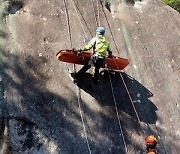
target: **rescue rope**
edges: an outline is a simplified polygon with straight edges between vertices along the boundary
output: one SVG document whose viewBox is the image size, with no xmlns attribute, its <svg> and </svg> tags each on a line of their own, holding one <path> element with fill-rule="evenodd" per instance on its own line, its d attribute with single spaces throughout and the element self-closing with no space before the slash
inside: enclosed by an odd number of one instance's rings
<svg viewBox="0 0 180 154">
<path fill-rule="evenodd" d="M 63 0 L 65 8 L 66 16 L 67 25 L 68 29 L 69 39 L 70 46 L 72 49 L 72 40 L 71 31 L 69 18 L 69 14 L 67 9 L 66 0 Z"/>
<path fill-rule="evenodd" d="M 137 118 L 139 123 L 140 123 L 140 119 L 136 109 L 133 102 L 132 98 L 126 84 L 124 79 L 120 71 L 119 72 L 119 74 L 122 80 L 125 87 L 127 93 L 132 105 Z M 120 57 L 120 53 L 119 53 L 117 45 L 115 41 L 114 36 L 111 30 L 111 28 L 106 15 L 104 10 L 102 2 L 100 0 L 102 8 L 104 16 L 105 16 L 109 29 L 114 43 L 115 45 L 115 47 Z M 113 59 L 118 69 L 119 70 L 119 68 L 115 60 L 114 59 L 113 57 Z"/>
<path fill-rule="evenodd" d="M 108 67 L 107 67 L 109 79 L 110 81 L 110 83 L 112 94 L 115 107 L 117 119 L 118 119 L 118 123 L 120 131 L 120 133 L 122 137 L 123 143 L 125 148 L 126 154 L 128 151 L 127 146 L 124 135 L 122 128 L 121 119 L 120 121 L 119 114 L 117 104 L 114 92 L 114 90 L 111 79 Z M 99 15 L 99 20 L 98 18 L 100 24 L 100 13 Z M 98 2 L 98 0 L 97 0 L 97 4 Z M 107 66 L 107 64 L 104 65 Z M 96 19 L 96 14 L 95 17 Z M 97 9 L 99 10 L 99 8 Z M 99 13 L 99 11 L 97 12 Z M 95 12 L 95 9 L 94 10 Z"/>
<path fill-rule="evenodd" d="M 85 39 L 89 38 L 88 37 L 86 34 L 85 30 L 79 16 L 78 11 L 80 10 L 77 10 L 76 3 L 75 4 L 74 0 L 72 0 L 73 6 L 78 17 L 78 19 L 80 23 L 84 33 Z"/>
<path fill-rule="evenodd" d="M 76 86 L 76 88 L 78 103 L 79 108 L 80 112 L 81 120 L 83 125 L 84 135 L 85 133 L 85 138 L 87 145 L 87 146 L 89 153 L 90 154 L 92 153 L 90 147 L 89 141 L 88 140 L 87 133 L 84 120 L 82 113 L 82 111 L 80 99 L 81 97 L 80 88 L 77 87 L 77 83 Z M 66 18 L 67 22 L 68 32 L 70 41 L 71 49 L 72 47 L 72 42 L 71 31 L 69 21 L 69 17 L 67 8 L 66 4 L 66 0 L 63 0 L 66 12 L 66 16 L 67 20 Z M 76 72 L 75 67 L 75 63 L 74 66 L 74 73 Z"/>
<path fill-rule="evenodd" d="M 91 2 L 94 14 L 95 20 L 95 22 L 98 28 L 98 25 L 99 27 L 98 23 L 95 12 L 95 8 L 94 5 L 93 0 L 91 0 Z"/>
<path fill-rule="evenodd" d="M 120 78 L 122 79 L 124 87 L 125 87 L 127 93 L 131 103 L 136 116 L 141 129 L 144 134 L 145 134 L 145 132 L 142 126 L 141 125 L 140 119 L 138 113 L 134 104 L 128 88 L 122 75 L 120 71 L 119 72 Z M 110 25 L 105 12 L 103 6 L 102 2 L 100 0 L 101 8 L 102 6 L 103 13 L 107 22 L 111 35 L 111 36 L 113 40 L 113 42 L 117 51 L 119 55 L 120 58 L 120 53 L 119 53 L 117 45 L 115 41 L 113 33 L 112 33 Z M 114 63 L 115 61 L 116 66 L 118 69 L 119 71 L 119 68 L 114 58 L 113 57 Z M 108 73 L 109 75 L 109 70 Z M 110 75 L 109 78 L 110 80 Z"/>
<path fill-rule="evenodd" d="M 133 106 L 133 110 L 134 109 L 139 123 L 140 123 L 140 119 L 138 115 L 137 111 L 132 100 L 130 93 L 127 86 L 121 73 L 122 72 L 119 72 L 120 76 L 122 79 L 124 85 L 128 94 L 128 96 Z M 108 23 L 108 24 L 112 38 L 113 38 L 113 41 L 115 45 L 116 49 L 119 55 L 119 52 L 116 44 L 111 30 L 110 25 L 107 18 L 105 13 L 103 9 L 103 11 L 103 12 Z M 100 15 L 98 11 L 98 16 L 99 20 L 96 19 L 96 21 L 99 21 L 99 24 L 97 25 L 100 25 Z M 110 80 L 111 84 L 111 88 L 112 87 L 112 83 Z M 100 2 L 102 6 L 102 2 L 100 0 Z M 142 130 L 144 131 L 142 128 L 142 126 L 140 125 Z M 97 1 L 97 7 L 98 5 L 98 0 Z M 84 131 L 85 131 L 85 127 L 83 126 L 84 127 Z M 90 31 L 91 37 L 92 35 Z M 115 98 L 114 96 L 113 100 Z M 103 8 L 103 6 L 101 7 Z M 81 110 L 80 112 L 82 112 Z M 82 121 L 84 121 L 83 119 Z M 77 8 L 78 10 L 78 7 Z M 95 12 L 95 9 L 94 10 Z M 77 11 L 76 12 L 77 14 Z M 84 21 L 84 18 L 83 19 Z M 80 22 L 80 19 L 79 20 Z M 70 28 L 69 29 L 70 31 Z M 71 39 L 71 36 L 70 37 Z M 117 64 L 116 65 L 117 67 Z M 108 73 L 109 75 L 109 72 Z M 80 106 L 81 108 L 81 105 Z M 89 148 L 90 150 L 90 147 Z"/>
<path fill-rule="evenodd" d="M 117 105 L 114 93 L 114 90 L 112 86 L 112 82 L 110 80 L 111 86 L 111 87 L 114 103 L 115 101 L 115 105 L 116 113 L 117 117 L 120 130 L 120 133 L 122 137 L 123 143 L 124 144 L 126 153 L 127 153 L 128 149 L 127 151 L 127 146 L 124 136 L 121 123 L 119 116 Z M 76 6 L 76 10 L 78 9 L 78 8 L 75 2 L 74 3 L 75 8 Z M 89 148 L 89 152 L 92 152 L 90 150 L 90 146 L 88 146 Z M 76 12 L 78 11 L 75 12 L 78 13 L 79 12 L 80 14 L 80 11 Z M 85 130 L 85 126 L 84 124 L 84 128 Z M 83 121 L 84 121 L 84 120 L 82 117 Z M 96 19 L 96 14 L 95 17 Z M 81 107 L 80 104 L 79 106 Z M 98 19 L 100 20 L 100 18 Z M 98 22 L 100 23 L 100 21 Z M 94 5 L 93 6 L 94 8 Z M 95 12 L 95 9 L 94 10 Z M 78 17 L 78 14 L 77 15 Z M 96 20 L 97 22 L 97 19 Z M 88 139 L 87 140 L 88 142 Z"/>
<path fill-rule="evenodd" d="M 81 15 L 82 18 L 91 36 L 93 36 L 86 22 L 79 9 L 77 6 L 77 5 L 74 0 L 72 0 L 75 8 L 77 8 L 74 10 L 78 10 L 76 12 L 77 16 Z M 80 19 L 79 17 L 79 21 L 82 23 L 80 20 Z M 83 23 L 82 26 L 83 28 Z M 79 14 L 78 15 L 78 13 L 79 13 Z M 85 31 L 84 30 L 84 32 L 85 32 Z M 86 34 L 86 36 L 87 36 L 87 35 Z"/>
<path fill-rule="evenodd" d="M 145 132 L 146 132 L 142 126 L 141 123 L 138 113 L 134 104 L 131 96 L 127 86 L 123 77 L 120 71 L 119 74 L 123 82 L 123 86 L 124 85 L 127 92 L 129 98 L 133 107 L 135 113 L 138 120 L 138 122 L 143 133 L 146 134 Z M 111 30 L 110 25 L 108 21 L 107 17 L 103 8 L 103 5 L 101 1 L 100 1 L 103 11 L 103 13 L 105 16 L 108 26 L 110 30 L 111 35 L 113 39 L 113 41 L 115 45 L 117 51 L 120 57 L 120 54 L 118 50 L 117 46 L 115 42 L 113 34 Z M 160 146 L 164 149 L 165 153 L 167 153 L 165 149 L 163 144 Z M 149 125 L 147 124 L 149 123 L 146 123 L 149 130 L 152 132 Z M 158 135 L 159 134 L 159 130 L 158 132 L 157 128 L 155 124 L 152 125 L 155 125 Z M 118 69 L 119 69 L 117 64 L 114 59 L 114 63 L 115 62 Z"/>
<path fill-rule="evenodd" d="M 124 146 L 125 144 L 125 149 L 127 153 L 127 150 L 128 152 L 127 147 L 123 133 L 123 132 L 119 116 L 117 105 L 114 93 L 114 89 L 113 88 L 112 83 L 109 72 L 108 71 L 110 81 L 111 87 L 112 92 L 115 105 L 116 111 L 117 116 L 119 125 L 120 125 L 120 130 L 122 135 Z M 117 46 L 114 39 L 112 32 L 110 28 L 109 22 L 108 21 L 106 16 L 106 19 L 108 23 L 109 28 L 114 42 L 117 50 L 118 52 Z M 130 95 L 129 91 L 123 78 L 121 74 L 120 74 L 123 80 L 124 85 L 125 83 L 126 89 L 127 91 L 128 89 L 128 95 L 129 95 L 131 102 L 132 100 L 132 99 Z M 84 131 L 86 130 L 83 117 L 82 118 L 83 123 Z M 91 153 L 89 144 L 88 143 L 88 148 L 90 153 Z M 79 107 L 81 108 L 81 106 L 79 103 Z M 136 115 L 138 116 L 138 115 L 136 110 Z M 81 113 L 82 116 L 82 110 L 80 111 Z M 140 123 L 139 116 L 138 118 L 138 119 Z M 103 9 L 104 15 L 105 13 Z M 133 109 L 137 110 L 135 108 Z M 87 140 L 88 142 L 88 137 Z M 77 14 L 77 11 L 76 12 Z M 87 137 L 87 134 L 86 135 Z"/>
<path fill-rule="evenodd" d="M 116 113 L 118 121 L 120 132 L 122 136 L 122 138 L 126 152 L 127 153 L 128 153 L 127 146 L 124 135 L 122 128 L 121 119 L 120 121 L 119 114 L 117 104 L 114 92 L 114 87 L 113 89 L 112 81 L 110 75 L 110 73 L 108 68 L 107 66 L 109 80 L 110 82 L 111 89 L 113 97 L 114 104 L 115 106 Z M 107 65 L 106 63 L 105 65 Z"/>
<path fill-rule="evenodd" d="M 66 16 L 67 25 L 68 29 L 69 39 L 70 46 L 72 50 L 72 38 L 70 24 L 69 15 L 66 4 L 66 0 L 63 0 L 65 8 Z M 75 64 L 73 64 L 73 69 L 75 73 L 76 71 Z M 67 63 L 66 66 L 68 70 L 69 71 L 71 70 L 69 69 Z"/>
<path fill-rule="evenodd" d="M 105 66 L 108 72 L 108 75 L 110 83 L 112 93 L 115 106 L 116 113 L 117 117 L 120 130 L 120 134 L 122 134 L 122 138 L 126 153 L 128 153 L 127 145 L 125 139 L 122 127 L 121 121 L 119 117 L 119 115 L 116 99 L 114 93 L 114 89 L 112 84 L 112 80 L 111 79 L 109 70 L 107 66 L 107 63 L 105 63 Z"/>
<path fill-rule="evenodd" d="M 100 15 L 99 4 L 99 0 L 96 0 L 97 4 L 97 9 L 98 13 L 97 17 L 98 21 L 98 26 L 100 26 L 101 25 L 100 20 Z"/>
<path fill-rule="evenodd" d="M 118 48 L 114 38 L 114 36 L 110 27 L 110 25 L 104 10 L 103 5 L 101 0 L 99 0 L 102 8 L 103 13 L 107 22 L 107 24 L 109 28 L 113 41 L 116 49 L 118 51 Z M 118 52 L 118 53 L 119 53 L 120 52 Z M 120 55 L 119 54 L 119 56 L 120 56 Z"/>
<path fill-rule="evenodd" d="M 80 111 L 81 121 L 82 119 L 83 128 L 84 132 L 87 145 L 89 153 L 90 154 L 92 153 L 91 150 L 88 138 L 85 124 L 82 112 L 81 101 L 80 102 L 81 95 L 80 91 L 81 92 L 80 88 L 77 87 L 77 84 L 76 86 L 76 90 L 78 93 L 77 92 L 78 98 L 78 103 Z"/>
</svg>

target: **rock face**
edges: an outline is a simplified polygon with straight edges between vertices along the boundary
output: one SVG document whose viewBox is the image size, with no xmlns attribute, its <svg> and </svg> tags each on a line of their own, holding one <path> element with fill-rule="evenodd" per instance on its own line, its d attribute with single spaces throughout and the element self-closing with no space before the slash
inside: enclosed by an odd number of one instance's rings
<svg viewBox="0 0 180 154">
<path fill-rule="evenodd" d="M 57 0 L 46 1 L 42 0 L 6 1 L 1 1 L 0 12 L 1 12 L 0 47 L 0 93 L 1 153 L 28 153 L 37 154 L 80 153 L 126 153 L 135 154 L 145 152 L 144 139 L 150 134 L 156 135 L 158 142 L 157 149 L 159 153 L 177 154 L 180 150 L 179 117 L 180 110 L 179 106 L 180 98 L 179 92 L 180 86 L 180 82 L 179 78 L 180 74 L 180 17 L 179 13 L 157 0 L 120 0 L 91 1 L 75 0 Z M 113 54 L 129 59 L 130 63 L 122 73 L 114 72 L 110 74 L 110 79 L 106 78 L 100 77 L 100 85 L 92 90 L 89 89 L 92 79 L 92 70 L 86 73 L 81 81 L 76 85 L 72 82 L 67 69 L 73 72 L 73 65 L 63 63 L 57 60 L 55 55 L 61 49 L 68 49 L 82 46 L 94 35 L 98 25 L 105 27 L 106 31 L 106 37 L 110 42 L 113 50 Z M 76 65 L 76 70 L 79 70 L 82 66 Z"/>
</svg>

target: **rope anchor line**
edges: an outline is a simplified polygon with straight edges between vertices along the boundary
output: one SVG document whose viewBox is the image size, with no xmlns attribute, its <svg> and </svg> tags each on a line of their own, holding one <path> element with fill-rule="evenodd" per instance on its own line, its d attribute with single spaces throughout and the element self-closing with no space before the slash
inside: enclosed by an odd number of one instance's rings
<svg viewBox="0 0 180 154">
<path fill-rule="evenodd" d="M 97 2 L 98 16 L 98 19 L 97 19 L 95 11 L 95 8 L 92 9 L 94 10 L 94 14 L 96 25 L 98 25 L 99 27 L 100 23 L 100 15 L 99 6 L 100 5 L 98 4 L 100 3 L 102 7 L 103 13 L 107 22 L 108 26 L 110 30 L 111 35 L 117 51 L 118 53 L 119 55 L 119 53 L 116 42 L 115 42 L 113 34 L 111 30 L 111 28 L 108 20 L 103 7 L 102 1 L 101 1 L 97 0 L 96 0 Z M 126 91 L 128 94 L 128 96 L 131 102 L 135 113 L 138 121 L 143 132 L 145 135 L 145 131 L 141 125 L 140 119 L 135 106 L 134 105 L 133 101 L 128 88 L 122 75 L 120 71 L 119 74 L 123 82 L 123 84 L 125 87 Z M 85 21 L 77 6 L 74 1 L 75 0 L 71 0 L 74 2 L 74 7 L 80 23 L 81 23 L 81 27 L 82 26 L 85 37 L 87 37 L 86 33 L 83 26 L 78 14 L 79 13 L 83 19 L 84 21 L 85 22 Z M 118 121 L 123 140 L 126 151 L 126 153 L 128 152 L 127 147 L 123 133 L 122 126 L 121 127 L 121 123 L 122 122 Z M 114 98 L 114 102 L 116 105 L 116 98 L 115 100 L 114 90 L 111 82 L 111 87 L 112 93 L 114 97 L 113 100 Z M 119 116 L 118 109 L 115 104 L 116 111 L 117 117 L 120 121 Z M 86 138 L 89 150 L 89 153 L 91 153 L 90 147 L 88 143 L 88 138 Z M 94 7 L 93 1 L 91 0 L 92 4 L 93 8 Z M 89 29 L 86 23 L 85 23 L 87 27 L 88 29 L 89 30 Z M 69 33 L 71 39 L 71 35 L 69 31 Z M 91 36 L 92 36 L 91 32 L 89 31 L 90 32 Z M 110 76 L 109 79 L 111 80 Z M 98 1 L 100 2 L 98 3 Z M 84 127 L 85 128 L 85 124 Z M 83 130 L 85 131 L 85 129 Z M 71 43 L 72 45 L 72 42 Z M 80 92 L 80 89 L 79 90 Z M 83 122 L 83 119 L 82 120 Z"/>
<path fill-rule="evenodd" d="M 115 106 L 117 118 L 118 119 L 118 123 L 120 130 L 120 134 L 119 134 L 122 138 L 126 153 L 128 152 L 127 146 L 124 135 L 122 128 L 121 122 L 119 116 L 116 100 L 114 93 L 114 88 L 113 90 L 112 82 L 110 77 L 109 70 L 108 72 L 111 85 L 111 89 L 112 93 Z M 85 125 L 84 120 L 82 113 L 82 111 L 80 101 L 80 88 L 79 90 L 79 94 L 77 90 L 79 109 L 80 107 L 80 113 L 82 121 L 85 134 L 87 146 L 88 146 L 89 153 L 91 153 L 91 151 L 88 139 Z M 78 17 L 79 21 L 80 22 L 84 32 L 85 36 L 88 36 L 85 33 L 85 31 L 81 21 L 79 17 L 78 12 L 80 13 L 79 9 L 78 9 L 76 4 L 75 4 L 74 0 L 72 0 L 75 11 Z M 98 18 L 99 18 L 98 20 L 96 19 L 95 20 L 98 27 L 98 22 L 100 25 L 100 20 L 99 7 L 98 9 Z M 69 36 L 70 35 L 71 37 L 70 30 L 70 26 L 68 21 Z M 96 14 L 94 11 L 94 17 L 96 18 Z M 70 36 L 70 39 L 72 45 L 72 41 Z M 98 5 L 98 0 L 97 1 L 97 7 Z M 94 3 L 92 1 L 90 2 Z M 93 3 L 92 5 L 94 7 Z M 69 21 L 69 20 L 70 19 L 66 20 Z M 95 12 L 95 9 L 93 9 L 94 10 Z M 68 13 L 67 11 L 66 13 Z M 67 16 L 68 18 L 68 15 Z"/>
<path fill-rule="evenodd" d="M 122 78 L 123 84 L 124 85 L 129 98 L 133 107 L 133 109 L 137 118 L 139 124 L 143 133 L 145 134 L 145 131 L 141 123 L 138 113 L 134 104 L 128 88 L 122 75 L 120 71 L 119 73 L 121 80 Z M 112 32 L 111 29 L 108 19 L 104 10 L 103 7 L 102 1 L 100 0 L 101 5 L 102 7 L 103 13 L 106 19 L 108 26 L 110 30 L 111 35 L 117 51 L 120 57 L 120 54 L 118 50 L 117 45 L 116 43 Z M 151 130 L 149 125 L 147 122 L 146 125 L 147 125 L 149 130 Z M 125 37 L 126 43 L 127 44 L 128 44 L 130 43 L 126 41 L 128 41 Z M 164 150 L 165 151 L 166 151 L 164 147 L 165 146 L 161 146 Z M 159 135 L 158 129 L 157 132 Z M 126 37 L 128 36 L 123 36 Z M 152 134 L 151 132 L 150 134 Z M 128 49 L 129 51 L 129 48 Z M 117 64 L 116 65 L 117 67 Z M 155 126 L 156 128 L 156 125 Z"/>
<path fill-rule="evenodd" d="M 83 126 L 84 133 L 85 135 L 85 139 L 86 141 L 89 154 L 93 153 L 91 151 L 91 150 L 88 138 L 85 124 L 84 120 L 83 115 L 80 98 L 81 96 L 80 92 L 80 88 L 77 87 L 77 86 L 76 84 L 76 88 L 77 96 L 78 105 L 80 112 L 81 119 Z M 63 0 L 66 12 L 66 18 L 68 30 L 69 38 L 71 47 L 72 49 L 72 43 L 71 32 L 69 20 L 69 16 L 66 4 L 66 0 Z M 73 69 L 74 69 L 74 73 L 76 72 L 75 63 Z M 77 9 L 76 12 L 77 14 Z M 75 5 L 74 6 L 75 8 Z"/>
</svg>

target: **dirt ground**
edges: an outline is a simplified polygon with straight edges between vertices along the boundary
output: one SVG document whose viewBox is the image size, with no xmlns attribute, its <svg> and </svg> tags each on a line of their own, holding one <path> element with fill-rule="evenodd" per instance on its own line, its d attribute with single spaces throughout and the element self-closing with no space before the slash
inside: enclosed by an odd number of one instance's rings
<svg viewBox="0 0 180 154">
<path fill-rule="evenodd" d="M 0 147 L 1 153 L 14 154 L 60 154 L 81 154 L 91 153 L 114 154 L 118 153 L 141 154 L 146 152 L 144 141 L 147 136 L 151 134 L 155 135 L 158 141 L 157 150 L 160 154 L 178 154 L 180 150 L 180 131 L 179 127 L 180 123 L 179 117 L 180 113 L 180 91 L 180 14 L 168 6 L 164 5 L 160 0 L 128 0 L 124 1 L 114 0 L 105 1 L 93 0 L 86 1 L 80 0 L 18 0 L 14 1 L 6 0 L 0 0 L 0 16 L 1 20 L 0 29 L 0 110 L 1 136 Z M 77 48 L 84 45 L 95 35 L 95 31 L 98 26 L 103 26 L 106 30 L 106 37 L 109 41 L 113 50 L 114 55 L 129 59 L 130 64 L 121 72 L 114 72 L 110 73 L 110 78 L 106 78 L 101 74 L 99 86 L 93 89 L 90 88 L 93 76 L 93 69 L 87 72 L 76 86 L 72 81 L 67 70 L 73 71 L 74 64 L 68 64 L 58 61 L 55 54 L 62 49 L 66 49 Z M 75 65 L 77 71 L 83 66 Z"/>
</svg>

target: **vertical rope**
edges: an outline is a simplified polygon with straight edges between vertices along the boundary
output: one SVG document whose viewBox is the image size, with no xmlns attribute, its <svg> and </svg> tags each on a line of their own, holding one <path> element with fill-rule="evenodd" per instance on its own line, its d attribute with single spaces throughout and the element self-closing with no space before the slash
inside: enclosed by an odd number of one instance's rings
<svg viewBox="0 0 180 154">
<path fill-rule="evenodd" d="M 98 20 L 97 18 L 98 22 L 98 26 L 100 26 L 101 25 L 100 20 L 100 13 L 99 6 L 99 2 L 100 1 L 96 0 L 97 4 L 98 16 L 97 15 Z"/>
<path fill-rule="evenodd" d="M 80 12 L 79 7 L 78 9 L 76 2 L 75 4 L 74 0 L 71 1 L 73 1 L 75 6 L 77 10 L 76 14 L 77 12 L 77 16 L 81 15 L 82 18 L 91 36 L 93 36 L 85 20 Z M 78 15 L 78 13 L 79 13 L 79 14 Z"/>
<path fill-rule="evenodd" d="M 68 29 L 69 39 L 70 46 L 72 49 L 72 40 L 71 31 L 69 18 L 69 14 L 67 9 L 66 0 L 63 0 L 65 8 L 66 16 L 67 25 Z"/>
<path fill-rule="evenodd" d="M 124 136 L 121 123 L 119 116 L 119 114 L 117 104 L 114 93 L 114 90 L 112 84 L 111 78 L 109 73 L 109 69 L 108 72 L 110 82 L 111 88 L 112 93 L 115 106 L 116 114 L 118 121 L 120 132 L 122 136 L 122 138 L 124 145 L 126 153 L 128 152 L 127 147 L 127 146 Z M 98 8 L 99 22 L 100 24 L 100 20 L 99 7 Z M 97 1 L 97 6 L 98 4 L 98 0 Z M 107 66 L 106 63 L 105 65 Z M 95 9 L 94 10 L 95 12 Z M 96 16 L 95 17 L 96 19 Z M 111 33 L 112 35 L 112 32 Z"/>
<path fill-rule="evenodd" d="M 93 0 L 91 0 L 91 2 L 94 14 L 95 20 L 95 22 L 98 28 L 98 25 L 99 27 L 98 23 L 95 12 L 95 8 L 94 5 Z"/>
<path fill-rule="evenodd" d="M 84 35 L 85 39 L 89 38 L 88 37 L 86 34 L 85 30 L 79 16 L 78 13 L 79 9 L 78 11 L 75 3 L 74 0 L 72 0 L 73 6 L 78 17 L 78 19 L 81 25 Z"/>
<path fill-rule="evenodd" d="M 79 89 L 76 85 L 76 89 L 78 97 L 78 103 L 80 111 L 80 114 L 83 126 L 84 134 L 85 132 L 85 137 L 88 149 L 89 154 L 93 153 L 91 151 L 91 150 L 88 138 L 85 124 L 82 112 L 81 102 L 80 104 L 81 101 L 80 100 L 81 96 L 80 91 L 80 87 Z"/>
<path fill-rule="evenodd" d="M 90 147 L 89 141 L 88 140 L 87 133 L 84 120 L 82 113 L 82 109 L 80 101 L 81 94 L 80 93 L 80 88 L 77 87 L 77 84 L 76 86 L 76 90 L 77 94 L 78 104 L 80 112 L 81 120 L 82 120 L 83 128 L 85 134 L 85 138 L 87 145 L 87 146 L 89 153 L 90 154 L 92 153 Z M 72 44 L 71 31 L 69 21 L 69 17 L 66 4 L 66 1 L 64 0 L 64 4 L 66 11 L 67 22 L 69 37 L 71 47 L 72 49 Z M 76 72 L 75 64 L 73 65 L 74 73 Z M 75 8 L 77 14 L 77 10 L 75 4 L 76 3 L 72 3 L 74 4 L 74 8 Z M 74 2 L 73 0 L 72 2 Z"/>
<path fill-rule="evenodd" d="M 120 132 L 122 136 L 123 143 L 125 148 L 126 153 L 128 153 L 127 145 L 125 139 L 122 128 L 121 121 L 119 117 L 119 115 L 116 99 L 114 93 L 114 89 L 112 84 L 112 80 L 111 79 L 109 70 L 106 63 L 105 62 L 105 66 L 108 72 L 108 75 L 110 83 L 112 93 L 115 107 L 117 119 L 118 119 L 119 129 L 120 127 Z"/>
<path fill-rule="evenodd" d="M 122 80 L 126 90 L 128 94 L 129 98 L 131 102 L 136 115 L 139 123 L 140 123 L 140 119 L 136 109 L 132 100 L 132 98 L 126 84 L 124 79 L 123 78 L 122 74 L 121 73 L 120 71 L 119 74 Z M 107 17 L 103 8 L 103 5 L 101 1 L 101 7 L 102 5 L 103 12 L 105 16 L 109 29 L 114 43 L 117 51 L 119 54 L 118 48 L 113 35 L 110 25 L 108 21 Z M 115 60 L 114 59 L 113 57 L 113 59 L 114 61 L 118 69 L 119 70 L 118 66 Z"/>
<path fill-rule="evenodd" d="M 103 13 L 107 22 L 111 35 L 116 49 L 118 53 L 119 53 L 117 45 L 114 39 L 114 37 L 112 31 L 110 27 L 110 25 L 104 10 L 103 5 L 101 1 L 102 0 L 100 0 L 101 8 L 102 6 Z"/>
</svg>

